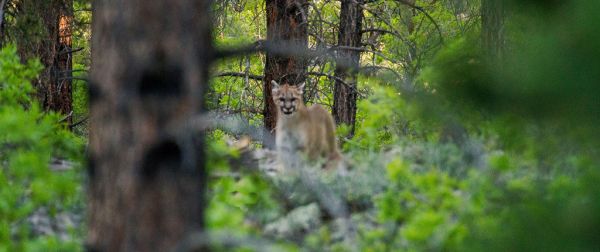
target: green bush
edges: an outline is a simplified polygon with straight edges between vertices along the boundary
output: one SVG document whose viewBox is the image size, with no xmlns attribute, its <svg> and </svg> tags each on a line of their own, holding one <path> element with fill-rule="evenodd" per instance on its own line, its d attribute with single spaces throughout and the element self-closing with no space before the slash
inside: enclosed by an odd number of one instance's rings
<svg viewBox="0 0 600 252">
<path fill-rule="evenodd" d="M 599 177 L 593 160 L 586 153 L 562 152 L 557 149 L 544 150 L 535 133 L 539 126 L 526 121 L 515 121 L 503 117 L 486 119 L 482 116 L 458 117 L 467 125 L 464 139 L 459 143 L 444 141 L 439 132 L 444 124 L 438 117 L 423 117 L 420 110 L 404 101 L 402 96 L 390 89 L 374 87 L 372 96 L 360 103 L 359 110 L 369 116 L 362 116 L 354 138 L 346 141 L 344 153 L 352 167 L 345 175 L 311 170 L 307 172 L 322 185 L 346 203 L 357 234 L 352 242 L 345 238 L 338 219 L 332 217 L 312 187 L 301 180 L 284 175 L 280 178 L 243 175 L 238 178 L 225 177 L 217 179 L 211 190 L 213 198 L 208 217 L 214 228 L 227 230 L 234 226 L 242 238 L 258 234 L 276 244 L 280 241 L 310 250 L 347 251 L 355 247 L 362 251 L 482 251 L 524 251 L 540 249 L 554 251 L 596 250 L 599 218 L 596 214 L 600 206 L 598 181 Z M 267 231 L 277 224 L 287 228 L 293 217 L 309 221 L 318 226 L 287 233 L 282 237 L 271 237 Z M 561 135 L 550 136 L 546 135 L 543 143 L 564 142 L 569 139 Z M 305 210 L 314 203 L 320 204 L 320 216 L 312 216 Z"/>
<path fill-rule="evenodd" d="M 35 235 L 28 220 L 36 210 L 44 209 L 53 218 L 56 214 L 82 208 L 81 173 L 78 165 L 82 160 L 83 140 L 70 133 L 60 121 L 62 116 L 54 113 L 44 113 L 37 102 L 33 100 L 33 88 L 29 82 L 42 70 L 40 63 L 33 60 L 21 65 L 15 47 L 10 45 L 0 50 L 0 251 L 45 250 L 59 250 L 76 247 L 81 241 L 81 230 L 72 230 L 73 234 L 67 240 L 56 237 Z M 49 168 L 52 160 L 69 160 L 76 167 L 63 171 L 54 171 Z"/>
</svg>

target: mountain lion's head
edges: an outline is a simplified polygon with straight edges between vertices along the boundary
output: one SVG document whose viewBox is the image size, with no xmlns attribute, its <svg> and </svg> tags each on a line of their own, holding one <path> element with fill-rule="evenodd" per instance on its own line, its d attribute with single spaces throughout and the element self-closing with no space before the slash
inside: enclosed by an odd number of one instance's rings
<svg viewBox="0 0 600 252">
<path fill-rule="evenodd" d="M 293 114 L 298 110 L 299 106 L 303 106 L 303 102 L 302 98 L 303 90 L 305 84 L 303 83 L 297 86 L 290 85 L 288 84 L 280 85 L 276 82 L 272 81 L 273 88 L 272 89 L 272 94 L 274 102 L 279 109 L 283 114 L 288 116 Z"/>
</svg>

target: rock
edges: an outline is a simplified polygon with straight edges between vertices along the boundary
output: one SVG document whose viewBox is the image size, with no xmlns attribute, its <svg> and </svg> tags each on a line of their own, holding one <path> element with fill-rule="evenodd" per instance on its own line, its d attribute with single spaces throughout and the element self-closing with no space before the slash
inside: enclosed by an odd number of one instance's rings
<svg viewBox="0 0 600 252">
<path fill-rule="evenodd" d="M 32 235 L 37 236 L 45 236 L 54 235 L 55 233 L 54 229 L 52 228 L 52 224 L 51 219 L 47 210 L 45 207 L 43 207 L 38 209 L 31 215 L 27 218 L 28 225 L 31 229 Z"/>
<path fill-rule="evenodd" d="M 52 158 L 51 163 L 50 161 L 49 166 L 50 170 L 55 171 L 65 171 L 73 169 L 73 168 L 75 165 L 76 164 L 71 161 L 55 158 Z"/>
<path fill-rule="evenodd" d="M 265 234 L 279 238 L 290 238 L 307 233 L 315 229 L 321 225 L 321 212 L 317 203 L 311 203 L 311 204 L 294 209 L 285 216 L 265 226 Z"/>
<path fill-rule="evenodd" d="M 71 239 L 70 230 L 79 228 L 82 224 L 82 219 L 81 214 L 66 211 L 58 213 L 54 216 L 51 215 L 46 207 L 40 207 L 27 218 L 26 222 L 31 231 L 31 233 L 34 237 L 47 236 L 57 236 L 61 240 L 65 241 Z"/>
</svg>

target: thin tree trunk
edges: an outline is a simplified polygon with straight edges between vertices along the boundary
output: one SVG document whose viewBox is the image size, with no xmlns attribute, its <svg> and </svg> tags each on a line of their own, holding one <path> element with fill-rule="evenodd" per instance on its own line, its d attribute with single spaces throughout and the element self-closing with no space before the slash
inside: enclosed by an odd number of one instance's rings
<svg viewBox="0 0 600 252">
<path fill-rule="evenodd" d="M 410 5 L 410 6 L 406 6 L 408 14 L 403 15 L 403 21 L 407 28 L 408 35 L 408 39 L 406 45 L 408 48 L 406 58 L 406 67 L 403 72 L 403 76 L 402 85 L 404 89 L 409 90 L 413 88 L 415 79 L 417 75 L 418 70 L 418 66 L 416 65 L 418 61 L 417 48 L 417 44 L 415 36 L 414 37 L 416 26 L 414 20 L 417 15 L 417 9 L 410 7 L 416 5 L 416 0 L 406 0 L 406 3 Z"/>
<path fill-rule="evenodd" d="M 360 50 L 338 50 L 338 56 L 340 60 L 347 62 L 352 69 L 340 66 L 336 67 L 334 74 L 336 78 L 334 89 L 334 95 L 333 116 L 337 124 L 348 124 L 351 128 L 350 137 L 354 134 L 356 111 L 357 94 L 356 75 L 356 70 L 359 66 L 360 62 Z M 339 36 L 338 37 L 338 46 L 362 47 L 361 38 L 361 34 L 363 15 L 361 6 L 364 2 L 361 0 L 342 0 L 341 6 Z"/>
<path fill-rule="evenodd" d="M 205 181 L 203 142 L 202 134 L 194 134 L 182 129 L 188 120 L 203 108 L 203 93 L 207 84 L 208 66 L 213 51 L 211 33 L 210 0 L 127 0 L 104 0 L 94 2 L 93 11 L 92 66 L 90 82 L 90 125 L 89 190 L 87 248 L 91 251 L 173 251 L 190 233 L 202 230 L 203 224 Z"/>
<path fill-rule="evenodd" d="M 307 27 L 307 0 L 266 0 L 267 26 L 267 39 L 275 44 L 282 42 L 288 43 L 300 47 L 307 47 L 308 40 Z M 272 87 L 270 82 L 274 80 L 281 84 L 288 84 L 295 85 L 304 81 L 306 73 L 306 64 L 305 59 L 294 57 L 278 55 L 267 53 L 265 68 L 263 97 L 265 102 L 263 114 L 265 127 L 271 131 L 275 129 L 277 112 L 271 94 Z"/>
<path fill-rule="evenodd" d="M 0 0 L 0 48 L 2 48 L 5 37 L 4 31 L 5 21 L 4 23 L 6 8 L 9 0 Z"/>
<path fill-rule="evenodd" d="M 481 12 L 482 20 L 482 42 L 486 55 L 492 60 L 501 60 L 505 48 L 505 40 L 504 25 L 506 14 L 505 0 L 482 0 Z"/>
</svg>

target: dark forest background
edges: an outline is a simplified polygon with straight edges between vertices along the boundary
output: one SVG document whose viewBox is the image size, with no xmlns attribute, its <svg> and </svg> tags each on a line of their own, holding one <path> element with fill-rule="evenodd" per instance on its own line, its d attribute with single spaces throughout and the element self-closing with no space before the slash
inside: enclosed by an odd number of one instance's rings
<svg viewBox="0 0 600 252">
<path fill-rule="evenodd" d="M 0 251 L 302 251 L 600 251 L 600 135 L 600 32 L 600 1 L 412 0 L 154 0 L 0 0 Z M 347 170 L 327 171 L 307 166 L 295 174 L 282 173 L 272 168 L 276 113 L 270 92 L 272 80 L 293 85 L 305 83 L 304 99 L 307 104 L 320 104 L 330 111 L 336 123 L 338 141 L 348 165 Z"/>
</svg>

